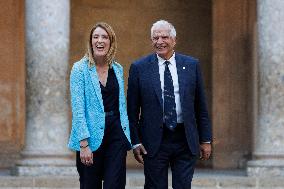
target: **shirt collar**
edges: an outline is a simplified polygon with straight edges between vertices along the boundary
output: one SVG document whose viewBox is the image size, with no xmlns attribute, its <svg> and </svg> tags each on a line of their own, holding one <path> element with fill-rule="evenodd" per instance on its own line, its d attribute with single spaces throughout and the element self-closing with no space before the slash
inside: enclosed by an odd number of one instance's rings
<svg viewBox="0 0 284 189">
<path fill-rule="evenodd" d="M 172 56 L 167 60 L 164 59 L 159 56 L 157 55 L 159 54 L 156 54 L 157 56 L 159 66 L 162 66 L 163 65 L 165 61 L 169 61 L 171 63 L 169 64 L 174 64 L 175 62 L 175 51 Z"/>
</svg>

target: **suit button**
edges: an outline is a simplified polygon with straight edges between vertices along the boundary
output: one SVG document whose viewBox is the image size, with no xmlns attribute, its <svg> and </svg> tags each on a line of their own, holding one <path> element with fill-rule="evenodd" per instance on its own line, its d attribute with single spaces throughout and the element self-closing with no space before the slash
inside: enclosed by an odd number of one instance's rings
<svg viewBox="0 0 284 189">
<path fill-rule="evenodd" d="M 126 129 L 126 127 L 123 127 L 124 132 Z"/>
<path fill-rule="evenodd" d="M 102 126 L 100 129 L 104 129 Z"/>
</svg>

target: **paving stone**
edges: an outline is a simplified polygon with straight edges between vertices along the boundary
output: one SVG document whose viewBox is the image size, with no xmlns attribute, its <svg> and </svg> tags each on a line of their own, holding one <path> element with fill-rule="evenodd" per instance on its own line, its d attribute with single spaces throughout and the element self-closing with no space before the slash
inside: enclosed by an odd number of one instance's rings
<svg viewBox="0 0 284 189">
<path fill-rule="evenodd" d="M 194 178 L 192 182 L 192 185 L 196 187 L 215 187 L 217 184 L 217 182 L 215 178 L 206 178 L 202 177 L 204 178 Z"/>
<path fill-rule="evenodd" d="M 1 176 L 0 179 L 0 188 L 3 189 L 1 188 L 12 187 L 29 187 L 33 186 L 33 178 L 29 177 L 21 177 L 5 176 Z"/>
<path fill-rule="evenodd" d="M 259 180 L 259 187 L 269 187 L 273 188 L 273 189 L 277 187 L 281 187 L 284 188 L 284 177 L 274 177 L 270 178 L 266 177 L 264 179 L 264 177 L 262 178 L 258 178 Z"/>
<path fill-rule="evenodd" d="M 198 172 L 198 170 L 193 179 L 192 185 L 192 189 L 284 189 L 284 177 L 270 177 L 272 178 L 264 177 L 249 177 L 234 171 L 228 172 L 224 171 L 224 172 L 213 171 L 209 172 Z M 7 176 L 0 176 L 0 189 L 75 189 L 79 189 L 79 182 L 77 176 L 35 176 L 34 177 L 28 176 Z M 142 170 L 128 170 L 127 172 L 126 189 L 143 189 L 144 183 L 144 176 Z M 169 188 L 171 188 L 171 175 L 169 172 Z"/>
<path fill-rule="evenodd" d="M 79 188 L 79 182 L 78 177 L 71 177 L 65 176 L 61 176 L 59 177 L 38 177 L 34 179 L 34 187 L 44 187 L 55 188 L 66 187 L 75 188 Z"/>
<path fill-rule="evenodd" d="M 225 178 L 227 179 L 221 178 L 217 181 L 220 183 L 217 185 L 223 188 L 226 187 L 237 188 L 242 187 L 251 188 L 255 188 L 256 186 L 256 179 L 252 177 L 233 177 L 229 178 Z"/>
</svg>

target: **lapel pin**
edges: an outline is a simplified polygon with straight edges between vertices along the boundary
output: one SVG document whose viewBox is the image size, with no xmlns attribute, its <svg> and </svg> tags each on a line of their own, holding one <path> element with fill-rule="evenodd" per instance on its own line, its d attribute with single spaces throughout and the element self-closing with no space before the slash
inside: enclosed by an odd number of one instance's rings
<svg viewBox="0 0 284 189">
<path fill-rule="evenodd" d="M 185 70 L 185 67 L 183 67 L 183 70 Z"/>
</svg>

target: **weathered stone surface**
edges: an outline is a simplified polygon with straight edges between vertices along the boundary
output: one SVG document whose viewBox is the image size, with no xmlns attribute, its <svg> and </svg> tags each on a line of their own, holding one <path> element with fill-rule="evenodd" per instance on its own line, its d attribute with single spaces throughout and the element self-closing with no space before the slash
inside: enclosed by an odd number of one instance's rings
<svg viewBox="0 0 284 189">
<path fill-rule="evenodd" d="M 248 174 L 253 175 L 259 175 L 284 176 L 284 150 L 283 146 L 284 140 L 284 116 L 284 56 L 283 52 L 284 46 L 284 19 L 283 21 L 284 13 L 284 1 L 278 0 L 273 1 L 267 0 L 258 0 L 258 31 L 259 35 L 258 39 L 259 43 L 259 53 L 258 57 L 259 61 L 259 109 L 258 122 L 254 134 L 255 143 L 254 154 L 255 160 L 248 163 Z"/>
<path fill-rule="evenodd" d="M 57 175 L 64 176 L 75 175 L 77 174 L 77 170 L 76 168 L 69 165 L 67 166 L 55 166 L 51 165 L 39 166 L 24 166 L 20 165 L 22 166 L 18 166 L 14 172 L 12 170 L 12 174 L 18 175 L 31 176 L 39 176 L 48 175 L 59 176 Z"/>
<path fill-rule="evenodd" d="M 68 115 L 67 117 L 68 104 L 66 96 L 66 81 L 68 66 L 69 25 L 69 0 L 58 1 L 52 0 L 47 1 L 26 0 L 26 40 L 27 50 L 26 49 L 27 70 L 27 132 L 25 152 L 39 154 L 63 154 L 67 153 L 66 142 L 69 134 L 68 127 Z"/>
<path fill-rule="evenodd" d="M 265 159 L 263 160 L 259 159 L 261 160 L 256 160 L 248 162 L 247 172 L 250 176 L 269 177 L 284 177 L 284 161 L 281 159 Z"/>
<path fill-rule="evenodd" d="M 283 146 L 284 138 L 284 131 L 283 133 L 284 125 L 284 71 L 284 56 L 283 52 L 284 46 L 284 19 L 283 21 L 284 13 L 284 1 L 278 0 L 273 1 L 265 0 L 259 0 L 258 2 L 259 40 L 259 61 L 260 83 L 259 87 L 260 93 L 259 126 L 257 130 L 256 143 L 256 149 L 255 154 L 264 155 L 284 155 L 284 150 Z"/>
<path fill-rule="evenodd" d="M 27 73 L 26 94 L 27 111 L 26 142 L 24 150 L 22 153 L 23 158 L 19 163 L 16 173 L 26 175 L 34 175 L 38 171 L 38 175 L 45 174 L 61 174 L 71 173 L 74 168 L 74 162 L 69 159 L 71 152 L 66 148 L 69 134 L 68 103 L 66 94 L 67 88 L 67 84 L 66 79 L 68 70 L 69 30 L 69 15 L 70 9 L 69 0 L 56 1 L 56 0 L 43 1 L 31 0 L 26 0 L 26 51 Z M 65 166 L 66 170 L 62 171 Z"/>
</svg>

